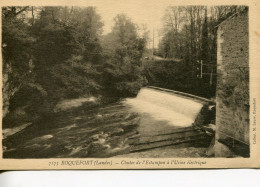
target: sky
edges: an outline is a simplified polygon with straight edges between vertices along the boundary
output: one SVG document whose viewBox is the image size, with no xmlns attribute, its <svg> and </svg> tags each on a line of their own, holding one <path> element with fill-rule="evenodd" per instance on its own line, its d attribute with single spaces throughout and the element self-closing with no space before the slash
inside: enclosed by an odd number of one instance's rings
<svg viewBox="0 0 260 187">
<path fill-rule="evenodd" d="M 97 12 L 101 17 L 103 24 L 104 22 L 103 29 L 103 35 L 107 34 L 111 31 L 114 24 L 114 18 L 119 14 L 125 14 L 131 19 L 133 23 L 137 24 L 141 28 L 144 24 L 149 32 L 150 30 L 150 41 L 148 44 L 148 48 L 153 48 L 152 42 L 153 34 L 154 32 L 154 43 L 155 49 L 158 45 L 160 36 L 159 37 L 159 32 L 163 27 L 163 21 L 162 19 L 164 15 L 165 10 L 170 4 L 160 2 L 163 1 L 168 1 L 166 0 L 158 0 L 154 1 L 146 0 L 96 0 L 94 1 L 90 0 L 87 1 L 76 1 L 76 3 L 69 3 L 66 1 L 63 6 L 65 5 L 71 7 L 69 6 L 86 7 L 91 6 L 95 7 Z M 48 6 L 61 6 L 61 3 L 55 3 Z M 32 13 L 28 13 L 29 16 Z"/>
<path fill-rule="evenodd" d="M 106 34 L 110 32 L 113 25 L 114 24 L 113 19 L 117 14 L 126 14 L 132 21 L 140 26 L 143 24 L 147 26 L 147 28 L 150 32 L 150 38 L 153 38 L 153 31 L 154 33 L 154 38 L 155 48 L 158 45 L 160 37 L 161 37 L 159 32 L 163 27 L 163 18 L 165 10 L 169 6 L 197 5 L 201 3 L 205 5 L 210 3 L 209 1 L 201 0 L 192 1 L 188 0 L 74 0 L 72 1 L 68 0 L 64 0 L 46 1 L 46 2 L 31 0 L 26 1 L 32 1 L 35 6 L 42 6 L 46 5 L 51 6 L 84 6 L 82 7 L 90 6 L 95 6 L 97 11 L 101 16 L 104 24 L 103 29 L 103 34 Z M 213 3 L 223 4 L 232 3 L 225 0 L 219 0 Z M 8 0 L 4 0 L 3 7 L 8 2 Z M 20 0 L 12 0 L 17 2 L 22 5 Z M 150 42 L 150 47 L 148 48 L 152 48 L 152 42 Z"/>
<path fill-rule="evenodd" d="M 150 31 L 150 38 L 152 38 L 153 37 L 153 33 L 154 31 L 154 39 L 155 47 L 157 47 L 159 40 L 159 31 L 163 26 L 163 21 L 162 19 L 164 15 L 164 12 L 167 7 L 166 5 L 162 3 L 158 3 L 159 1 L 151 3 L 148 3 L 148 1 L 137 1 L 133 0 L 135 1 L 135 3 L 127 1 L 114 1 L 113 0 L 114 4 L 104 1 L 104 3 L 99 4 L 95 6 L 98 13 L 102 17 L 102 21 L 104 22 L 103 30 L 103 34 L 106 34 L 110 32 L 112 27 L 114 23 L 113 18 L 118 14 L 124 13 L 125 14 L 135 23 L 139 25 L 141 27 L 142 24 L 146 25 L 148 30 Z M 150 47 L 151 49 L 152 47 L 152 42 L 151 40 Z"/>
<path fill-rule="evenodd" d="M 96 7 L 97 12 L 101 17 L 104 24 L 103 29 L 103 34 L 109 33 L 114 24 L 113 20 L 115 16 L 122 13 L 127 15 L 133 22 L 142 27 L 142 25 L 146 25 L 148 31 L 150 31 L 150 41 L 148 44 L 148 48 L 152 48 L 152 39 L 154 34 L 154 44 L 155 48 L 158 47 L 159 41 L 163 34 L 159 31 L 163 29 L 163 19 L 165 11 L 169 6 L 182 6 L 186 4 L 191 5 L 190 0 L 86 0 L 88 1 L 83 0 L 79 0 L 71 1 L 65 0 L 64 4 L 62 4 L 57 0 L 49 5 L 58 6 L 63 5 L 84 7 L 91 6 Z"/>
</svg>

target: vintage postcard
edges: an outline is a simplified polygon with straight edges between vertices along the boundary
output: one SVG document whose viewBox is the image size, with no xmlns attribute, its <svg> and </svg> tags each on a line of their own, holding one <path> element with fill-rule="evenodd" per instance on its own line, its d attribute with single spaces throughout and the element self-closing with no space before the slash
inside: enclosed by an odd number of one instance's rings
<svg viewBox="0 0 260 187">
<path fill-rule="evenodd" d="M 5 0 L 0 2 L 1 8 L 1 83 L 2 119 L 1 123 L 0 170 L 55 169 L 164 169 L 187 168 L 260 168 L 260 161 L 259 88 L 260 5 L 260 1 L 189 1 L 151 0 L 41 1 L 9 1 Z"/>
</svg>

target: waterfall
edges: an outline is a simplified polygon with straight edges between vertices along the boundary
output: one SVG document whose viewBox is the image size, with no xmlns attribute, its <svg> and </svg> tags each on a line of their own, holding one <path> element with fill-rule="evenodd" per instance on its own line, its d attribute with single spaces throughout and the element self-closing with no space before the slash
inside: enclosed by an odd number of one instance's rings
<svg viewBox="0 0 260 187">
<path fill-rule="evenodd" d="M 136 98 L 130 99 L 126 99 L 125 103 L 131 106 L 134 111 L 141 113 L 145 113 L 149 115 L 156 120 L 163 121 L 167 121 L 171 125 L 176 126 L 180 126 L 184 127 L 187 126 L 191 126 L 201 109 L 203 105 L 203 103 L 191 98 L 189 98 L 172 93 L 165 92 L 157 90 L 150 88 L 142 88 L 138 94 Z"/>
</svg>

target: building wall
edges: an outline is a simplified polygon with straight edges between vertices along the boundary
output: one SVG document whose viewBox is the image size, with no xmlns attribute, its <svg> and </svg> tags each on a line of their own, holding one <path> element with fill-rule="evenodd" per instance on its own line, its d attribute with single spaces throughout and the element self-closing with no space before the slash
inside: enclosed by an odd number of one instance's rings
<svg viewBox="0 0 260 187">
<path fill-rule="evenodd" d="M 218 36 L 217 43 L 218 47 L 217 56 L 217 80 L 216 103 L 216 140 L 223 139 L 228 137 L 232 137 L 237 140 L 249 143 L 249 49 L 248 26 L 248 14 L 247 9 L 227 19 L 218 26 Z"/>
</svg>

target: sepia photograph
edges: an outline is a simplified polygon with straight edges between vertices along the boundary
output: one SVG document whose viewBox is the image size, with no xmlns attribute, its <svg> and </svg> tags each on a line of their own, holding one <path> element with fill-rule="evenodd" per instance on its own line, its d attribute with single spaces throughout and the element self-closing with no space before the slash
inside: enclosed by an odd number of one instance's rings
<svg viewBox="0 0 260 187">
<path fill-rule="evenodd" d="M 251 96 L 249 56 L 249 15 L 251 8 L 246 5 L 210 5 L 206 4 L 194 5 L 175 5 L 161 4 L 158 8 L 146 3 L 133 4 L 116 1 L 116 3 L 102 3 L 88 6 L 74 5 L 1 6 L 2 35 L 1 39 L 2 71 L 2 159 L 64 159 L 129 159 L 146 158 L 153 159 L 176 158 L 184 159 L 188 158 L 205 159 L 223 158 L 230 159 L 251 158 L 252 149 L 250 109 L 256 111 L 256 98 Z M 171 160 L 176 164 L 181 164 L 182 160 Z M 109 161 L 103 160 L 102 164 L 113 164 Z M 120 162 L 120 164 L 131 164 L 131 161 Z M 54 161 L 48 166 L 56 166 Z"/>
</svg>

